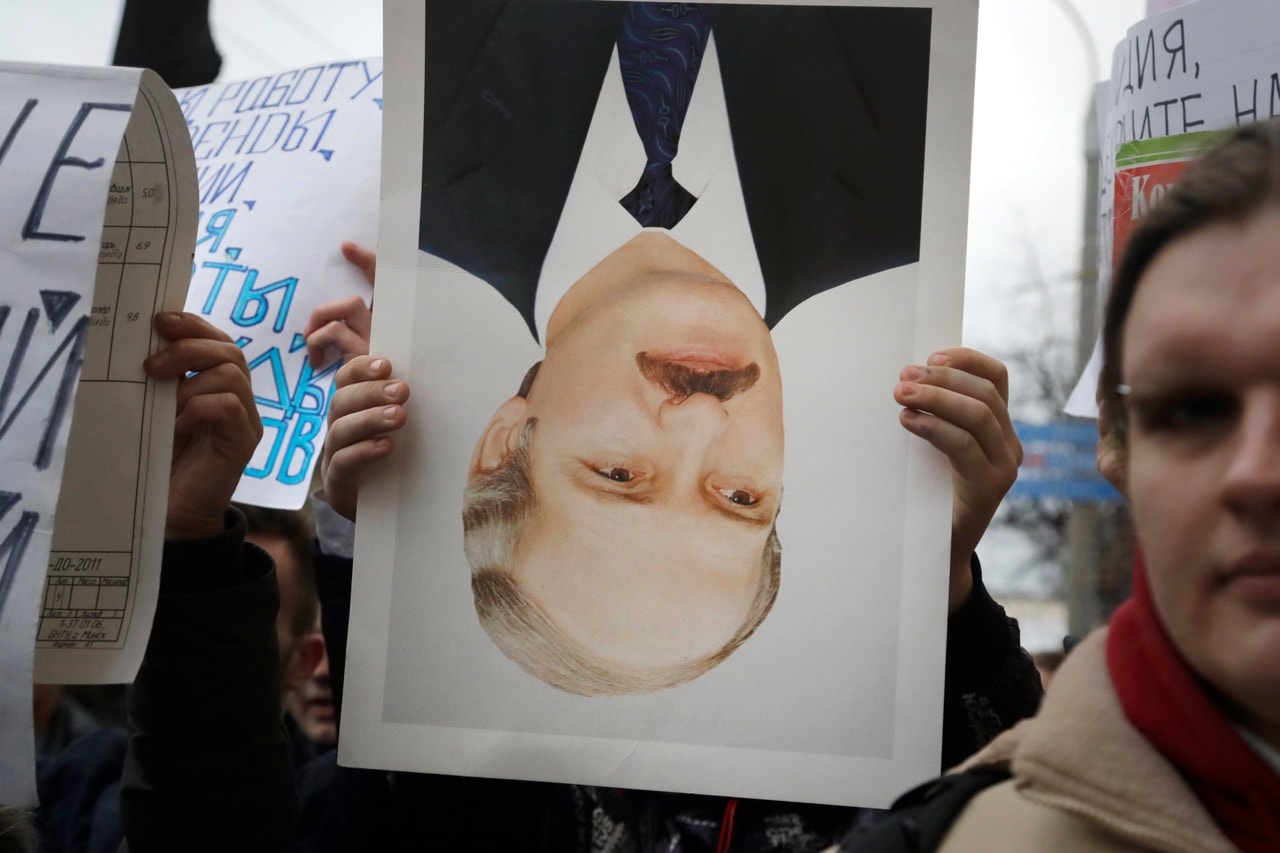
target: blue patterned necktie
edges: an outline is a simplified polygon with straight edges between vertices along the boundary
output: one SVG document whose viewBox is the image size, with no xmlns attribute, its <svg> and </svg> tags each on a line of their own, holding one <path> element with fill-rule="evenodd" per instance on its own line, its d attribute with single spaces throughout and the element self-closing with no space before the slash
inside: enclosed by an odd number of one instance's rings
<svg viewBox="0 0 1280 853">
<path fill-rule="evenodd" d="M 697 199 L 674 179 L 671 165 L 677 150 L 680 133 L 710 31 L 709 21 L 696 4 L 647 2 L 628 3 L 618 37 L 619 58 L 627 99 L 648 160 L 638 185 L 619 201 L 644 227 L 671 228 L 687 213 Z"/>
</svg>

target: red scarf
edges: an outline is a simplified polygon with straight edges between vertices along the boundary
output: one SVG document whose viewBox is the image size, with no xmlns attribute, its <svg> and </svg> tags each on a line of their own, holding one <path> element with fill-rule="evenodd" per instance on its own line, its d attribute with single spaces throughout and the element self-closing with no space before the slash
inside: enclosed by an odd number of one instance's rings
<svg viewBox="0 0 1280 853">
<path fill-rule="evenodd" d="M 1208 695 L 1170 640 L 1159 622 L 1151 597 L 1141 553 L 1135 561 L 1133 596 L 1112 616 L 1106 649 L 1109 673 L 1127 718 L 1178 770 L 1220 828 L 1245 853 L 1274 853 L 1280 849 L 1280 777 L 1244 739 Z"/>
</svg>

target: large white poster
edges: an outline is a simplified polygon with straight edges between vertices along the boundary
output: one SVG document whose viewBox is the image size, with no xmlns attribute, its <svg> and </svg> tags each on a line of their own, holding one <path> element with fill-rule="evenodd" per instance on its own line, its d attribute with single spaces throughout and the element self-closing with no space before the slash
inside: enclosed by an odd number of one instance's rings
<svg viewBox="0 0 1280 853">
<path fill-rule="evenodd" d="M 362 766 L 875 806 L 938 768 L 951 492 L 943 460 L 900 428 L 892 391 L 901 367 L 959 339 L 977 2 L 703 5 L 647 4 L 675 20 L 650 27 L 684 48 L 633 42 L 626 5 L 612 2 L 390 3 L 385 12 L 387 69 L 378 301 L 373 344 L 411 384 L 410 425 L 394 459 L 362 488 L 340 760 Z M 635 55 L 689 69 L 645 92 L 632 87 Z"/>
</svg>

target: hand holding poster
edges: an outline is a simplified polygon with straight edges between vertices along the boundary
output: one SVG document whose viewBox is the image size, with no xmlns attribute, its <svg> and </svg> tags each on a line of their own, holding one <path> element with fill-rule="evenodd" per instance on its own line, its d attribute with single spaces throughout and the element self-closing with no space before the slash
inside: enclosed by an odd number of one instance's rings
<svg viewBox="0 0 1280 853">
<path fill-rule="evenodd" d="M 937 767 L 948 488 L 939 462 L 901 432 L 891 394 L 900 368 L 958 337 L 967 151 L 975 26 L 975 4 L 908 2 L 890 6 L 698 5 L 708 20 L 688 28 L 698 70 L 671 111 L 644 112 L 629 89 L 620 25 L 628 3 L 447 3 L 390 6 L 385 13 L 389 85 L 400 110 L 387 116 L 388 150 L 404 155 L 384 162 L 377 347 L 415 388 L 397 457 L 362 482 L 352 641 L 343 714 L 342 761 L 364 766 L 835 803 L 878 804 Z M 680 125 L 678 151 L 650 130 Z"/>
<path fill-rule="evenodd" d="M 195 152 L 200 192 L 200 224 L 187 310 L 205 315 L 241 345 L 248 359 L 265 434 L 235 496 L 239 502 L 294 509 L 302 506 L 326 430 L 326 412 L 340 355 L 331 352 L 322 366 L 308 362 L 304 331 L 314 307 L 354 294 L 371 303 L 372 290 L 359 271 L 343 259 L 339 246 L 347 239 L 373 248 L 377 225 L 377 194 L 382 94 L 381 60 L 371 59 L 317 65 L 252 80 L 197 87 L 179 91 Z"/>
</svg>

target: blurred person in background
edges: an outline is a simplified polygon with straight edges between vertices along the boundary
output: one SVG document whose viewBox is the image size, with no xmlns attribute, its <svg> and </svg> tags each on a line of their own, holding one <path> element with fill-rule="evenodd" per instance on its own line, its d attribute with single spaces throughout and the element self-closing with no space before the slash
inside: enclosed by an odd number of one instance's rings
<svg viewBox="0 0 1280 853">
<path fill-rule="evenodd" d="M 286 713 L 295 723 L 317 752 L 324 752 L 336 746 L 337 737 L 335 713 L 327 653 L 322 650 L 319 661 L 308 675 L 296 686 L 284 694 L 284 705 Z M 312 631 L 323 640 L 321 618 L 318 609 Z"/>
<path fill-rule="evenodd" d="M 304 687 L 325 656 L 323 636 L 319 629 L 319 603 L 314 580 L 311 519 L 306 512 L 235 504 L 236 508 L 245 516 L 247 527 L 246 540 L 268 552 L 275 565 L 281 603 L 275 621 L 282 683 L 282 700 L 286 706 L 285 723 L 293 749 L 295 767 L 315 758 L 317 746 L 299 717 L 289 712 L 289 697 Z"/>
</svg>

